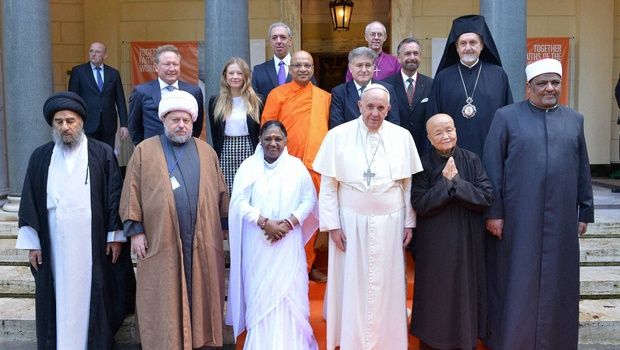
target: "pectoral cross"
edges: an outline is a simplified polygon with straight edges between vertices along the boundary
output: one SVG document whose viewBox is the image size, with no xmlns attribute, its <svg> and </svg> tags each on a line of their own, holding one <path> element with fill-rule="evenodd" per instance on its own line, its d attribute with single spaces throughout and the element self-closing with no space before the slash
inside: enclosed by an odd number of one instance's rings
<svg viewBox="0 0 620 350">
<path fill-rule="evenodd" d="M 363 176 L 365 179 L 368 187 L 369 186 L 370 186 L 371 179 L 376 175 L 375 173 L 371 172 L 370 168 L 369 168 L 364 172 Z"/>
</svg>

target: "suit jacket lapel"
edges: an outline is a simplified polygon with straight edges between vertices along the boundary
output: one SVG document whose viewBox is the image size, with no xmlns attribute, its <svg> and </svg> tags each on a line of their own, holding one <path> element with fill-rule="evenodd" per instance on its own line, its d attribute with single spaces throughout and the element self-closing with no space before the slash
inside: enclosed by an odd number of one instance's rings
<svg viewBox="0 0 620 350">
<path fill-rule="evenodd" d="M 399 71 L 395 77 L 394 89 L 396 90 L 397 97 L 400 102 L 405 108 L 405 110 L 409 111 L 410 109 L 408 102 L 406 91 L 406 88 L 402 79 L 402 76 Z M 401 116 L 401 123 L 403 118 L 406 116 Z M 414 95 L 415 97 L 415 92 Z"/>
<path fill-rule="evenodd" d="M 276 70 L 275 69 L 275 64 L 273 59 L 272 59 L 268 61 L 267 61 L 265 65 L 266 70 L 269 77 L 274 87 L 280 86 L 279 85 L 279 83 Z"/>
<path fill-rule="evenodd" d="M 161 98 L 161 91 L 159 87 L 159 81 L 160 80 L 156 79 L 150 83 L 150 93 L 152 98 L 155 103 L 156 106 L 160 106 L 159 105 Z M 179 87 L 180 89 L 180 84 Z"/>
<path fill-rule="evenodd" d="M 415 83 L 415 89 L 413 98 L 413 102 L 411 110 L 415 109 L 417 105 L 422 99 L 425 88 L 425 82 L 421 75 L 418 72 L 418 78 Z"/>
<path fill-rule="evenodd" d="M 100 93 L 99 89 L 98 88 L 97 83 L 94 76 L 94 71 L 91 66 L 89 61 L 83 66 L 84 68 L 84 73 L 86 76 L 90 84 L 92 89 L 97 92 Z"/>
<path fill-rule="evenodd" d="M 104 76 L 104 82 L 102 90 L 102 92 L 109 88 L 109 84 L 111 83 L 112 73 L 110 67 L 104 64 L 103 66 Z"/>
<path fill-rule="evenodd" d="M 346 102 L 346 106 L 348 113 L 345 113 L 345 121 L 354 119 L 360 115 L 358 103 L 360 99 L 359 93 L 353 80 L 347 82 L 345 92 Z M 347 114 L 349 114 L 350 118 L 347 118 Z"/>
</svg>

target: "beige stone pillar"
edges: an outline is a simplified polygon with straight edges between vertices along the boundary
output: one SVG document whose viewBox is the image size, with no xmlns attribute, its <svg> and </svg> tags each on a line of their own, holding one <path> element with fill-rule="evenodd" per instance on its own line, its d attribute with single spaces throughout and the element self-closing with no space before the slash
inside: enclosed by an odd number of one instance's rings
<svg viewBox="0 0 620 350">
<path fill-rule="evenodd" d="M 577 31 L 575 47 L 576 72 L 575 77 L 576 101 L 575 108 L 585 116 L 585 135 L 591 164 L 610 164 L 611 147 L 618 147 L 610 142 L 612 138 L 611 130 L 615 130 L 615 118 L 612 118 L 612 87 L 616 78 L 613 74 L 613 56 L 614 12 L 609 10 L 614 8 L 614 0 L 599 0 L 594 7 L 591 1 L 585 0 L 578 0 L 576 5 L 577 25 Z"/>
</svg>

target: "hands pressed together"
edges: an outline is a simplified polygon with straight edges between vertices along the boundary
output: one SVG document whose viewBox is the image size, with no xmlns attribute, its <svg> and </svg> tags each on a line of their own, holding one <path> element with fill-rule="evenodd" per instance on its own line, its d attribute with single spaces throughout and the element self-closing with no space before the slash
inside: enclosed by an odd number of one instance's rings
<svg viewBox="0 0 620 350">
<path fill-rule="evenodd" d="M 274 243 L 280 240 L 285 237 L 285 235 L 297 225 L 300 224 L 298 220 L 295 216 L 291 214 L 287 219 L 274 220 L 261 216 L 260 215 L 257 221 L 257 225 L 264 231 L 266 237 L 269 242 Z"/>
</svg>

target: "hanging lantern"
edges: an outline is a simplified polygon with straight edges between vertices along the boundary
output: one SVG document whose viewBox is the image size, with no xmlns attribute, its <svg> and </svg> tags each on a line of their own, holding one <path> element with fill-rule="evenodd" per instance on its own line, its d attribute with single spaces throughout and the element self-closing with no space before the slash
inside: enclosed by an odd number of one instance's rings
<svg viewBox="0 0 620 350">
<path fill-rule="evenodd" d="M 353 5 L 353 1 L 349 0 L 331 0 L 329 4 L 332 20 L 333 29 L 336 31 L 348 31 L 350 24 Z"/>
</svg>

